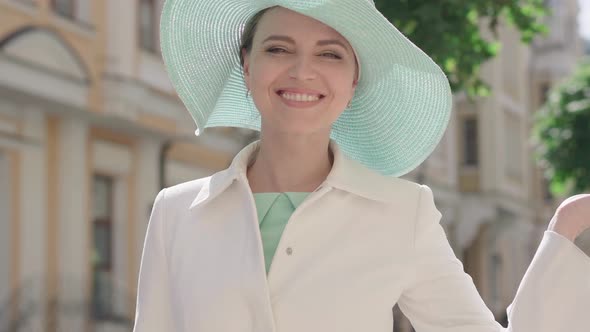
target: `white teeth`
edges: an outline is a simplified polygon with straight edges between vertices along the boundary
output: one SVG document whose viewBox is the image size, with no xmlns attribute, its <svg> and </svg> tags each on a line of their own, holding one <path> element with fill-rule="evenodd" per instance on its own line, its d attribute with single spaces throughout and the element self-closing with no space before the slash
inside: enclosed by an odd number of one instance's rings
<svg viewBox="0 0 590 332">
<path fill-rule="evenodd" d="M 297 94 L 284 92 L 280 94 L 282 95 L 281 96 L 286 99 L 296 101 L 300 101 L 308 102 L 315 101 L 319 99 L 319 96 L 317 95 Z"/>
</svg>

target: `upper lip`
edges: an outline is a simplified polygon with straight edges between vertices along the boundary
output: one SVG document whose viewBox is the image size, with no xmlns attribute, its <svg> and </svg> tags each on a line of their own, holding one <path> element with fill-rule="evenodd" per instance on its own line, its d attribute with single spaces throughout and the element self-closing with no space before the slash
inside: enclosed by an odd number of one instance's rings
<svg viewBox="0 0 590 332">
<path fill-rule="evenodd" d="M 298 88 L 280 88 L 275 91 L 278 93 L 282 91 L 282 92 L 286 92 L 299 94 L 316 95 L 325 96 L 322 93 L 314 90 Z"/>
</svg>

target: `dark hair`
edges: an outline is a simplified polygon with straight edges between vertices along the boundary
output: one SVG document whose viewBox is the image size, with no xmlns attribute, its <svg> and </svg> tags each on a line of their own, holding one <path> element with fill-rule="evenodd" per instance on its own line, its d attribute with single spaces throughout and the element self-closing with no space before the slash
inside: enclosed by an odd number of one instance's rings
<svg viewBox="0 0 590 332">
<path fill-rule="evenodd" d="M 243 68 L 244 63 L 244 59 L 242 54 L 242 50 L 245 49 L 246 53 L 250 53 L 252 47 L 253 41 L 254 36 L 259 22 L 265 12 L 274 7 L 270 7 L 262 10 L 258 12 L 252 17 L 249 20 L 246 24 L 241 36 L 241 42 L 239 50 L 239 54 L 240 62 Z"/>
</svg>

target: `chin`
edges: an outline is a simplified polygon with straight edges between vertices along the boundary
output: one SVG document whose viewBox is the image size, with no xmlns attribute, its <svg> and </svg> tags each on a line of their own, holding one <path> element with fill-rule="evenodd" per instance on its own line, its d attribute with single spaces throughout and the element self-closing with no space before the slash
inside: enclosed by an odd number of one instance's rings
<svg viewBox="0 0 590 332">
<path fill-rule="evenodd" d="M 316 135 L 325 131 L 330 132 L 331 130 L 331 123 L 326 123 L 328 122 L 326 118 L 318 117 L 317 115 L 313 116 L 307 116 L 300 114 L 293 116 L 292 115 L 286 116 L 270 116 L 270 120 L 267 116 L 267 121 L 263 121 L 263 129 L 267 132 L 274 132 L 278 134 L 301 135 Z M 325 123 L 327 125 L 318 125 Z"/>
</svg>

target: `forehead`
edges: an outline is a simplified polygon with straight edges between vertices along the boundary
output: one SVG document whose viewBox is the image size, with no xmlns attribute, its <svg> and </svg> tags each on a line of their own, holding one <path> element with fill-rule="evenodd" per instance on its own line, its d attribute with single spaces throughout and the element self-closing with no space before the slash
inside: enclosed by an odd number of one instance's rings
<svg viewBox="0 0 590 332">
<path fill-rule="evenodd" d="M 267 36 L 273 34 L 279 34 L 288 35 L 294 38 L 319 39 L 323 39 L 327 38 L 334 39 L 338 39 L 342 41 L 349 47 L 347 40 L 341 34 L 331 27 L 319 21 L 291 10 L 281 7 L 276 7 L 270 9 L 264 13 L 257 26 L 257 31 L 255 39 L 263 40 Z"/>
</svg>

